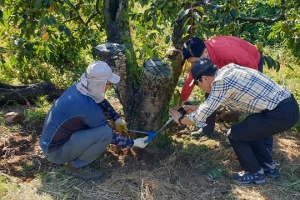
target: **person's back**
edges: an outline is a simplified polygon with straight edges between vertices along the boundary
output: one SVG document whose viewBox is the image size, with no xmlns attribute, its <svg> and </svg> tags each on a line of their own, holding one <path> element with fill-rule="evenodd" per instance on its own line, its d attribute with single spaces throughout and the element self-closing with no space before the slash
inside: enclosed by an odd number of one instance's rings
<svg viewBox="0 0 300 200">
<path fill-rule="evenodd" d="M 194 37 L 186 41 L 182 49 L 182 54 L 183 58 L 192 64 L 202 58 L 209 58 L 212 64 L 216 65 L 220 69 L 226 65 L 232 63 L 238 64 L 243 67 L 250 68 L 263 72 L 263 58 L 261 54 L 254 45 L 245 40 L 241 39 L 237 37 L 229 36 L 216 36 L 204 41 L 198 37 Z M 214 131 L 216 112 L 214 112 L 211 116 L 206 119 L 207 126 L 191 133 L 196 136 L 201 134 L 208 135 L 212 134 Z M 187 101 L 194 87 L 195 86 L 189 86 L 192 80 L 192 76 L 190 72 L 181 91 L 181 98 L 183 102 Z M 265 138 L 265 143 L 267 148 L 271 151 L 273 145 L 273 141 L 272 137 L 268 137 L 270 138 Z M 209 94 L 207 92 L 204 97 L 207 98 Z"/>
<path fill-rule="evenodd" d="M 83 95 L 76 89 L 76 85 L 74 84 L 63 93 L 63 94 L 55 103 L 51 108 L 48 114 L 44 123 L 42 134 L 40 140 L 40 144 L 44 152 L 45 151 L 53 151 L 57 149 L 67 141 L 72 134 L 78 130 L 90 127 L 91 128 L 99 126 L 102 126 L 106 124 L 104 116 L 100 109 L 94 101 L 93 99 L 87 96 Z"/>
<path fill-rule="evenodd" d="M 255 46 L 245 40 L 236 37 L 230 36 L 216 36 L 204 41 L 206 47 L 208 51 L 211 62 L 219 68 L 221 68 L 226 65 L 230 63 L 235 63 L 239 65 L 258 70 L 258 66 L 261 58 L 261 54 L 260 53 Z"/>
<path fill-rule="evenodd" d="M 255 46 L 248 42 L 242 39 L 236 37 L 230 36 L 216 36 L 204 41 L 197 37 L 194 37 L 186 41 L 182 49 L 183 58 L 192 64 L 202 58 L 208 58 L 211 60 L 212 64 L 216 65 L 219 69 L 228 64 L 233 63 L 237 64 L 241 66 L 254 69 L 262 72 L 263 61 L 262 56 Z M 189 85 L 192 80 L 190 72 L 181 91 L 181 98 L 183 102 L 187 101 L 194 87 Z"/>
</svg>

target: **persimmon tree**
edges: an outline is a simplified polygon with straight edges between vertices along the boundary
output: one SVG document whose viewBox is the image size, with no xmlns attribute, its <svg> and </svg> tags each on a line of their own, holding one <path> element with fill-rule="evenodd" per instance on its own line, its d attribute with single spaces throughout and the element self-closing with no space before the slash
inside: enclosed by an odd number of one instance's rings
<svg viewBox="0 0 300 200">
<path fill-rule="evenodd" d="M 214 35 L 232 35 L 240 37 L 254 43 L 262 52 L 263 46 L 277 43 L 281 43 L 291 50 L 295 55 L 299 55 L 299 43 L 298 36 L 300 32 L 298 8 L 300 3 L 296 0 L 287 1 L 283 0 L 270 0 L 263 2 L 256 0 L 243 1 L 235 0 L 222 1 L 192 0 L 167 1 L 163 0 L 108 0 L 104 1 L 92 0 L 0 0 L 0 35 L 2 43 L 0 49 L 2 53 L 1 60 L 2 69 L 8 77 L 18 76 L 23 83 L 37 82 L 43 80 L 52 81 L 49 64 L 60 71 L 54 76 L 68 77 L 69 81 L 64 86 L 77 79 L 87 66 L 86 53 L 92 55 L 94 59 L 102 59 L 108 62 L 115 71 L 119 72 L 123 81 L 115 87 L 116 91 L 124 110 L 125 118 L 131 128 L 148 131 L 158 130 L 167 115 L 167 110 L 183 66 L 180 50 L 184 41 L 188 38 L 196 35 L 206 39 Z M 278 62 L 265 55 L 267 66 L 279 69 Z M 46 67 L 42 63 L 49 63 Z M 99 45 L 98 51 L 94 49 Z"/>
</svg>

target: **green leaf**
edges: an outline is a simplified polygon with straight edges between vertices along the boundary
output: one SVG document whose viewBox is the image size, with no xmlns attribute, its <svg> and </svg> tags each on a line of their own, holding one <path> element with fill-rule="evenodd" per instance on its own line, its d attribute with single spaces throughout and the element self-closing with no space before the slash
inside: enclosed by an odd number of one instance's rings
<svg viewBox="0 0 300 200">
<path fill-rule="evenodd" d="M 77 12 L 76 8 L 74 7 L 72 3 L 68 0 L 64 0 L 67 5 Z"/>
<path fill-rule="evenodd" d="M 46 22 L 45 18 L 41 18 L 38 22 L 38 26 L 41 27 L 43 27 L 45 24 L 45 20 Z"/>
<path fill-rule="evenodd" d="M 245 19 L 247 16 L 245 13 L 240 13 L 240 18 Z"/>
<path fill-rule="evenodd" d="M 61 32 L 63 32 L 65 28 L 65 26 L 61 25 L 59 25 L 58 30 Z"/>
<path fill-rule="evenodd" d="M 184 29 L 184 33 L 188 33 L 188 32 L 190 29 L 191 25 L 189 25 Z"/>
<path fill-rule="evenodd" d="M 231 9 L 230 11 L 230 15 L 235 19 L 236 17 L 237 19 L 238 11 L 234 9 Z"/>
<path fill-rule="evenodd" d="M 53 25 L 57 23 L 54 17 L 51 15 L 48 19 L 47 21 L 49 25 Z"/>
<path fill-rule="evenodd" d="M 187 9 L 181 12 L 180 13 L 180 19 L 187 15 L 190 11 L 190 9 Z"/>
<path fill-rule="evenodd" d="M 71 36 L 71 32 L 69 28 L 65 27 L 64 30 L 65 34 L 69 37 Z"/>
<path fill-rule="evenodd" d="M 43 0 L 36 0 L 34 6 L 34 8 L 38 10 L 42 4 Z"/>
<path fill-rule="evenodd" d="M 265 60 L 269 69 L 273 67 L 274 63 L 274 60 L 269 56 L 264 56 L 264 62 Z"/>
<path fill-rule="evenodd" d="M 0 19 L 0 23 L 6 27 L 7 27 L 7 25 L 3 19 Z"/>
<path fill-rule="evenodd" d="M 23 57 L 23 61 L 26 65 L 28 62 L 28 61 L 26 57 L 26 56 Z"/>
<path fill-rule="evenodd" d="M 277 73 L 280 69 L 280 63 L 277 61 L 273 60 L 274 62 L 274 67 Z"/>
<path fill-rule="evenodd" d="M 55 52 L 55 48 L 54 45 L 50 44 L 48 46 L 51 51 L 54 52 Z"/>
<path fill-rule="evenodd" d="M 3 17 L 3 13 L 1 9 L 0 11 L 0 19 L 4 18 Z"/>
<path fill-rule="evenodd" d="M 18 26 L 19 29 L 21 29 L 26 26 L 26 25 L 25 21 L 22 21 Z"/>
<path fill-rule="evenodd" d="M 204 8 L 201 6 L 197 6 L 193 8 L 195 9 L 193 10 L 196 10 L 200 12 L 198 13 L 204 14 Z"/>
</svg>

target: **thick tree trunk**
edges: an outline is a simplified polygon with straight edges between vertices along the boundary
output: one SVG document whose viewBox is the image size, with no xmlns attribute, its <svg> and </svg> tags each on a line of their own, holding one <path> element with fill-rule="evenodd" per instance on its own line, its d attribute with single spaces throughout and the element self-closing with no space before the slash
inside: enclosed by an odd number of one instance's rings
<svg viewBox="0 0 300 200">
<path fill-rule="evenodd" d="M 14 86 L 2 83 L 0 83 L 0 106 L 4 106 L 2 105 L 17 103 L 22 105 L 27 104 L 34 103 L 37 99 L 37 97 L 45 95 L 47 95 L 49 100 L 55 99 L 59 97 L 62 93 L 64 91 L 56 89 L 54 85 L 51 83 L 47 82 L 43 82 L 35 84 L 19 86 Z"/>
<path fill-rule="evenodd" d="M 149 131 L 155 131 L 159 129 L 163 123 L 163 118 L 168 114 L 168 106 L 182 69 L 182 61 L 180 49 L 183 43 L 182 34 L 182 24 L 180 20 L 176 24 L 172 37 L 172 41 L 175 48 L 162 56 L 165 60 L 152 59 L 145 62 L 142 66 L 138 66 L 130 35 L 129 18 L 124 10 L 128 10 L 128 0 L 109 0 L 104 2 L 104 16 L 108 43 L 102 44 L 96 47 L 100 59 L 108 63 L 112 68 L 114 72 L 120 75 L 121 79 L 120 83 L 115 86 L 116 92 L 123 107 L 126 122 L 127 121 L 130 129 Z"/>
<path fill-rule="evenodd" d="M 130 128 L 138 130 L 153 131 L 157 130 L 161 126 L 164 113 L 172 95 L 175 86 L 174 85 L 172 70 L 170 66 L 157 59 L 148 60 L 143 64 L 142 70 L 140 86 L 137 86 L 130 83 L 127 67 L 131 67 L 126 65 L 125 48 L 124 46 L 113 43 L 106 43 L 96 47 L 100 59 L 105 61 L 112 67 L 113 71 L 121 76 L 121 82 L 114 87 L 122 105 L 125 115 L 125 119 L 129 124 Z"/>
</svg>

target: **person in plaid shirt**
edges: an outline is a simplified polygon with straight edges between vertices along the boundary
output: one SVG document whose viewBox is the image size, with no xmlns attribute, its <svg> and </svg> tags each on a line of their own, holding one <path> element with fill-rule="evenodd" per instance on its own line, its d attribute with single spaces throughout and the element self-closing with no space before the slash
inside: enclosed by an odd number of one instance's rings
<svg viewBox="0 0 300 200">
<path fill-rule="evenodd" d="M 192 84 L 196 85 L 209 94 L 205 102 L 198 106 L 192 105 L 188 105 L 184 107 L 188 115 L 185 117 L 175 110 L 171 108 L 169 112 L 177 124 L 187 124 L 185 125 L 195 124 L 199 127 L 204 127 L 207 117 L 211 115 L 221 104 L 232 109 L 248 112 L 250 114 L 242 121 L 234 125 L 228 130 L 227 135 L 230 143 L 238 159 L 243 172 L 233 174 L 232 179 L 241 184 L 256 183 L 258 184 L 266 182 L 265 174 L 275 179 L 280 175 L 275 163 L 265 147 L 263 142 L 263 138 L 282 132 L 290 128 L 296 124 L 299 118 L 299 106 L 287 87 L 278 85 L 270 78 L 258 71 L 240 66 L 232 63 L 225 66 L 221 69 L 217 69 L 206 57 L 196 62 L 191 71 L 193 78 Z"/>
</svg>

